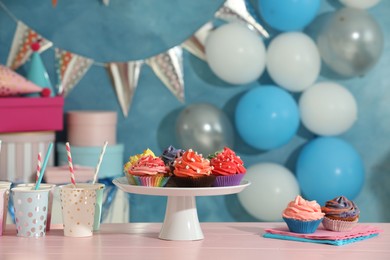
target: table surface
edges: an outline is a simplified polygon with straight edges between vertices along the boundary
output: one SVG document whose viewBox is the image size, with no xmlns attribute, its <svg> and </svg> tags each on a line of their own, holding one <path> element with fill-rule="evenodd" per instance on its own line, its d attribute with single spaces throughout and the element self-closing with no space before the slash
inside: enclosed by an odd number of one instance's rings
<svg viewBox="0 0 390 260">
<path fill-rule="evenodd" d="M 236 259 L 308 259 L 312 260 L 323 259 L 341 259 L 345 260 L 350 259 L 356 260 L 361 259 L 390 259 L 390 223 L 369 223 L 381 228 L 383 232 L 376 237 L 366 240 L 342 246 L 309 243 L 263 238 L 264 229 L 284 226 L 284 223 L 270 223 L 263 222 L 243 223 L 200 223 L 205 236 L 204 240 L 196 241 L 169 241 L 157 239 L 162 223 L 135 223 L 113 224 L 102 224 L 101 229 L 91 237 L 79 238 L 63 237 L 63 231 L 60 225 L 56 225 L 42 238 L 21 238 L 16 236 L 15 225 L 8 225 L 4 235 L 0 237 L 0 259 L 4 260 L 23 259 L 33 260 L 38 259 L 70 259 L 74 260 L 103 259 L 167 259 L 171 260 L 178 259 L 213 259 L 217 260 Z"/>
</svg>

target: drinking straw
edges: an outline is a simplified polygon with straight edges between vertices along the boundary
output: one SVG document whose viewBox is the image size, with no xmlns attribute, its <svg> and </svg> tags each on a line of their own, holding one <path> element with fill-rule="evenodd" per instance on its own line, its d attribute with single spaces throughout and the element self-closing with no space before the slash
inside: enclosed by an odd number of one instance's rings
<svg viewBox="0 0 390 260">
<path fill-rule="evenodd" d="M 37 167 L 36 176 L 36 183 L 38 180 L 40 175 L 41 169 L 42 160 L 41 156 L 41 152 L 39 152 L 38 155 Z"/>
<path fill-rule="evenodd" d="M 2 140 L 0 140 L 0 151 L 1 153 L 1 148 Z"/>
<path fill-rule="evenodd" d="M 70 146 L 69 142 L 66 142 L 67 159 L 68 159 L 69 170 L 71 175 L 71 183 L 72 183 L 74 188 L 76 188 L 76 184 L 75 180 L 74 171 L 72 160 Z"/>
<path fill-rule="evenodd" d="M 100 168 L 100 166 L 102 162 L 104 155 L 108 142 L 106 140 L 104 144 L 104 145 L 100 154 L 97 166 L 96 166 L 94 178 L 92 184 L 95 184 L 97 180 L 98 173 Z"/>
<path fill-rule="evenodd" d="M 54 143 L 50 143 L 47 150 L 42 166 L 40 175 L 37 181 L 35 186 L 35 190 L 38 190 L 44 174 L 49 158 L 52 150 L 53 144 Z"/>
</svg>

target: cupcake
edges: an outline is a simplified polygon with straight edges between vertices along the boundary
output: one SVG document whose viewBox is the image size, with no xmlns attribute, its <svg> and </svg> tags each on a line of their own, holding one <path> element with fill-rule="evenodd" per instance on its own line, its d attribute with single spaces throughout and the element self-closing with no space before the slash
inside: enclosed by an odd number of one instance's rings
<svg viewBox="0 0 390 260">
<path fill-rule="evenodd" d="M 182 157 L 175 159 L 174 166 L 173 175 L 170 180 L 171 184 L 177 187 L 210 187 L 215 180 L 215 176 L 211 175 L 211 168 L 210 161 L 202 157 L 202 155 L 195 152 L 191 149 L 185 151 Z"/>
<path fill-rule="evenodd" d="M 154 156 L 154 153 L 147 149 L 143 154 L 130 157 L 129 162 L 125 164 L 125 174 L 128 180 L 129 184 L 133 185 L 142 186 L 157 187 L 161 187 L 165 186 L 169 179 L 169 172 L 167 168 L 161 158 Z"/>
<path fill-rule="evenodd" d="M 325 215 L 324 219 L 322 223 L 325 229 L 336 231 L 350 231 L 357 224 L 359 217 L 360 211 L 354 202 L 349 200 L 345 196 L 340 196 L 328 201 L 327 201 L 321 209 Z"/>
<path fill-rule="evenodd" d="M 177 149 L 171 145 L 170 146 L 166 148 L 163 152 L 161 156 L 161 158 L 164 162 L 166 166 L 170 169 L 171 172 L 173 172 L 174 168 L 174 164 L 175 160 L 183 155 L 184 151 L 184 150 L 181 149 Z"/>
<path fill-rule="evenodd" d="M 215 153 L 209 157 L 212 168 L 211 174 L 217 177 L 216 178 L 212 186 L 218 187 L 225 186 L 230 186 L 239 185 L 246 171 L 245 167 L 243 166 L 243 162 L 240 157 L 236 155 L 234 151 L 225 146 L 224 149 Z"/>
<path fill-rule="evenodd" d="M 290 231 L 296 233 L 314 233 L 323 219 L 324 215 L 321 211 L 321 207 L 315 200 L 311 201 L 306 200 L 302 198 L 299 194 L 294 201 L 289 202 L 288 206 L 283 212 L 283 218 L 287 225 Z"/>
</svg>

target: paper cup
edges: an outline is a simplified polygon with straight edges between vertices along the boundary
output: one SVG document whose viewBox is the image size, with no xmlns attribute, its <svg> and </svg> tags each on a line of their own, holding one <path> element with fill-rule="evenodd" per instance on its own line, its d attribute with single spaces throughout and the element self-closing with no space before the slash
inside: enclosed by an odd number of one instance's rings
<svg viewBox="0 0 390 260">
<path fill-rule="evenodd" d="M 24 237 L 41 237 L 45 236 L 46 230 L 47 216 L 49 195 L 50 189 L 43 189 L 33 190 L 32 187 L 15 187 L 11 189 L 14 207 L 15 215 L 15 220 L 17 232 L 17 236 Z"/>
<path fill-rule="evenodd" d="M 54 190 L 56 186 L 55 184 L 40 183 L 40 189 L 48 189 L 50 190 L 49 195 L 48 204 L 47 217 L 46 228 L 46 232 L 50 231 L 51 221 L 52 209 L 54 193 Z M 25 184 L 19 184 L 15 187 L 35 187 L 36 184 L 34 183 L 29 183 Z"/>
<path fill-rule="evenodd" d="M 60 197 L 61 201 L 62 211 L 64 230 L 64 236 L 75 237 L 85 237 L 92 236 L 93 227 L 95 214 L 96 198 L 96 189 L 94 185 L 89 184 L 77 184 L 75 189 L 72 184 L 67 184 L 69 185 L 60 186 Z"/>
<path fill-rule="evenodd" d="M 97 231 L 100 229 L 100 225 L 102 212 L 102 204 L 104 192 L 105 185 L 100 183 L 94 183 L 96 184 L 88 183 L 78 183 L 77 186 L 78 187 L 82 188 L 87 187 L 87 188 L 92 187 L 96 190 L 96 197 L 95 214 L 93 227 L 93 231 Z"/>
<path fill-rule="evenodd" d="M 9 195 L 9 190 L 12 183 L 10 182 L 0 181 L 0 236 L 2 236 L 6 226 L 7 218 L 8 207 Z"/>
</svg>

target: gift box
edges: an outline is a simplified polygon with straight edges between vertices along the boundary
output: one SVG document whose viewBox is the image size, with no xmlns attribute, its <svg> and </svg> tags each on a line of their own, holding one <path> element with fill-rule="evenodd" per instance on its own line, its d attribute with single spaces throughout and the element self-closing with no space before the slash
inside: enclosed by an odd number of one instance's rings
<svg viewBox="0 0 390 260">
<path fill-rule="evenodd" d="M 124 148 L 123 144 L 117 144 L 115 145 L 108 145 L 105 152 L 103 160 L 100 167 L 98 178 L 105 178 L 123 175 L 123 156 Z M 78 146 L 71 145 L 71 149 L 72 161 L 74 165 L 96 167 L 103 146 L 90 147 Z M 68 165 L 67 154 L 66 147 L 64 143 L 57 143 L 58 165 Z M 77 172 L 75 176 L 77 183 Z"/>
<path fill-rule="evenodd" d="M 35 98 L 29 97 L 8 97 L 4 98 L 0 98 L 0 132 L 3 133 L 19 132 L 40 131 L 48 131 L 63 130 L 63 109 L 64 101 L 63 97 L 43 98 L 39 97 Z"/>
<path fill-rule="evenodd" d="M 12 133 L 0 134 L 0 140 L 2 140 L 2 146 L 0 156 L 0 179 L 10 181 L 14 183 L 26 183 L 35 181 L 38 153 L 41 152 L 44 157 L 50 143 L 55 141 L 55 132 L 51 131 L 47 131 L 45 132 L 34 132 Z M 54 163 L 54 153 L 51 153 L 47 165 L 51 167 Z"/>
<path fill-rule="evenodd" d="M 67 121 L 68 139 L 71 144 L 77 146 L 101 146 L 106 140 L 111 145 L 116 144 L 116 133 L 117 113 L 112 111 L 68 111 L 67 114 Z"/>
<path fill-rule="evenodd" d="M 43 178 L 46 183 L 57 184 L 57 185 L 70 183 L 70 174 L 69 167 L 66 165 L 62 165 L 64 166 L 47 167 L 44 175 Z M 75 174 L 77 174 L 77 183 L 84 183 L 93 181 L 95 171 L 95 167 L 87 167 L 75 165 L 73 165 L 74 167 Z"/>
</svg>

